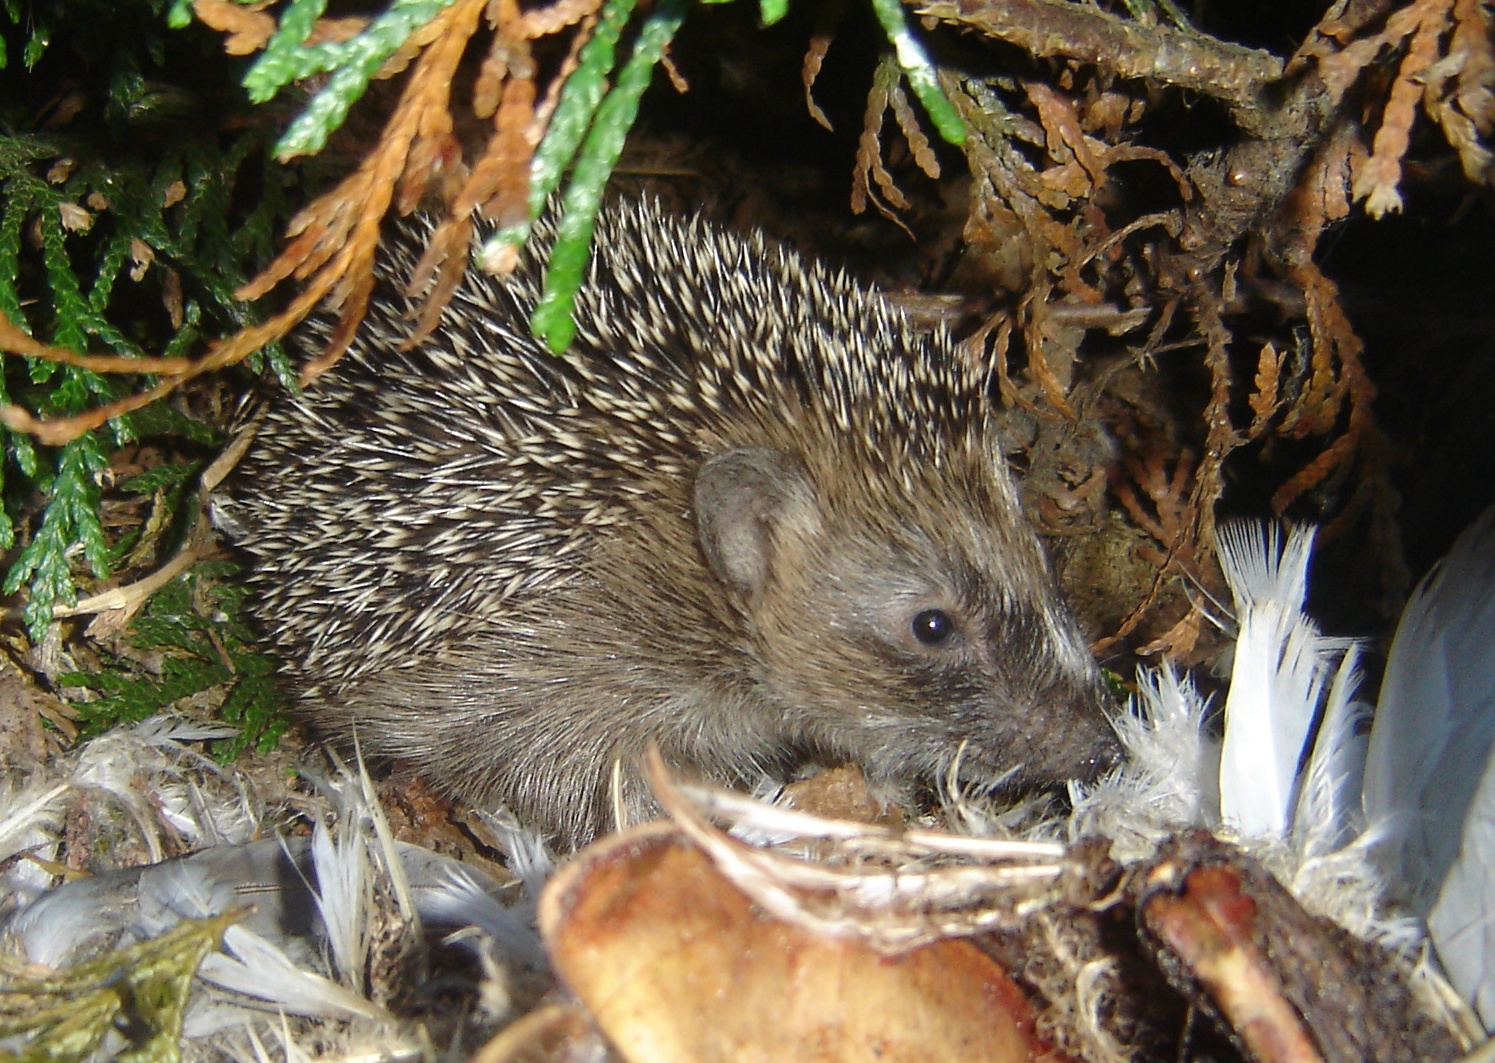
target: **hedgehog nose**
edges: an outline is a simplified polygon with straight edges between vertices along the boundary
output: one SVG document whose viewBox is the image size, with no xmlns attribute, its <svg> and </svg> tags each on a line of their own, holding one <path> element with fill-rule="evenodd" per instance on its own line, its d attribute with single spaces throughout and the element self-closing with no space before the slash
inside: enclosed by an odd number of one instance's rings
<svg viewBox="0 0 1495 1063">
<path fill-rule="evenodd" d="M 1094 750 L 1089 757 L 1081 762 L 1078 777 L 1083 781 L 1091 781 L 1121 764 L 1124 758 L 1122 745 L 1108 722 L 1104 727 Z"/>
<path fill-rule="evenodd" d="M 1098 675 L 1094 683 L 1077 684 L 1066 689 L 1057 697 L 1063 708 L 1053 719 L 1056 736 L 1064 736 L 1060 739 L 1071 778 L 1088 784 L 1125 761 L 1125 750 L 1111 720 L 1107 706 L 1112 702 L 1109 690 L 1102 687 Z"/>
</svg>

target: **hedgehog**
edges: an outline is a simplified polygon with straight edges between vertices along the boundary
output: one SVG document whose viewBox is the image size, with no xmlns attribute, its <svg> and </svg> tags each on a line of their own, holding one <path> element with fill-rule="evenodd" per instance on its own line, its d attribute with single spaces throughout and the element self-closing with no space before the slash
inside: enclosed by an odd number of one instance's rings
<svg viewBox="0 0 1495 1063">
<path fill-rule="evenodd" d="M 252 445 L 215 502 L 218 524 L 250 554 L 250 608 L 280 662 L 294 700 L 316 731 L 382 758 L 400 758 L 458 800 L 507 808 L 522 822 L 574 847 L 610 826 L 618 793 L 629 808 L 650 807 L 640 761 L 652 742 L 674 767 L 729 784 L 779 777 L 812 763 L 857 763 L 875 784 L 1037 789 L 1096 774 L 1116 756 L 1103 679 L 1024 516 L 998 442 L 987 374 L 944 333 L 917 331 L 878 292 L 757 235 L 742 235 L 638 200 L 605 206 L 576 306 L 576 339 L 555 355 L 528 330 L 554 225 L 543 220 L 514 274 L 500 280 L 471 270 L 431 335 L 407 344 L 419 296 L 406 283 L 435 221 L 409 218 L 381 246 L 371 309 L 343 361 L 302 395 L 272 400 Z M 293 345 L 319 353 L 334 321 L 322 316 L 300 327 Z"/>
</svg>

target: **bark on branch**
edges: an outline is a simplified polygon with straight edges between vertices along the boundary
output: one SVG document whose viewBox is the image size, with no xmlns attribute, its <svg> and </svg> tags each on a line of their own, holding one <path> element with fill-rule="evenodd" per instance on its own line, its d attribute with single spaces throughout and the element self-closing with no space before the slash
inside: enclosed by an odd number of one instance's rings
<svg viewBox="0 0 1495 1063">
<path fill-rule="evenodd" d="M 1040 58 L 1057 57 L 1071 59 L 1112 71 L 1125 78 L 1148 78 L 1205 94 L 1222 101 L 1240 127 L 1249 132 L 1263 108 L 1263 89 L 1283 77 L 1284 61 L 1273 54 L 1170 27 L 1145 25 L 1067 0 L 939 0 L 921 6 L 919 14 L 962 25 L 1017 46 Z"/>
</svg>

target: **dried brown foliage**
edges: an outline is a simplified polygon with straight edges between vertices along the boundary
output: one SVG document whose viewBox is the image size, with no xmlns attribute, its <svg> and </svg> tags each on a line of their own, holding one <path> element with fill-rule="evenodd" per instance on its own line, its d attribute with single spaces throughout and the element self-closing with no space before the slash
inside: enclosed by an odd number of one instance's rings
<svg viewBox="0 0 1495 1063">
<path fill-rule="evenodd" d="M 1050 0 L 935 0 L 920 11 L 1045 60 L 1027 75 L 946 77 L 945 87 L 974 132 L 968 151 L 974 175 L 968 243 L 977 252 L 1021 242 L 1025 253 L 994 252 L 987 273 L 1010 294 L 972 341 L 993 364 L 1008 402 L 1058 418 L 1078 418 L 1097 365 L 1121 355 L 1143 366 L 1192 360 L 1208 379 L 1197 422 L 1145 440 L 1159 451 L 1132 454 L 1112 468 L 1111 482 L 1133 522 L 1158 541 L 1159 580 L 1107 643 L 1175 626 L 1153 645 L 1173 642 L 1180 623 L 1160 616 L 1144 625 L 1167 585 L 1217 584 L 1212 562 L 1214 510 L 1224 492 L 1226 460 L 1242 446 L 1291 441 L 1292 462 L 1269 493 L 1273 510 L 1282 515 L 1307 495 L 1328 508 L 1330 534 L 1356 524 L 1388 551 L 1384 600 L 1389 608 L 1401 592 L 1385 442 L 1371 412 L 1376 390 L 1363 365 L 1364 347 L 1333 283 L 1314 260 L 1323 232 L 1360 202 L 1372 217 L 1398 208 L 1412 126 L 1419 113 L 1436 121 L 1469 179 L 1487 185 L 1493 172 L 1487 141 L 1495 115 L 1495 51 L 1487 8 L 1460 0 L 1364 0 L 1334 4 L 1291 56 L 1242 47 L 1180 29 L 1142 24 L 1094 6 Z M 1169 111 L 1162 84 L 1212 97 L 1225 115 L 1217 148 L 1189 155 L 1165 146 L 1143 120 Z M 1173 202 L 1128 214 L 1128 189 L 1146 180 L 1155 202 L 1171 186 Z M 1266 336 L 1248 312 L 1265 304 L 1278 320 Z M 862 170 L 877 173 L 864 141 Z"/>
<path fill-rule="evenodd" d="M 538 139 L 535 72 L 531 40 L 593 16 L 598 4 L 566 1 L 523 14 L 516 3 L 500 0 L 458 0 L 413 37 L 406 50 L 390 62 L 391 74 L 411 66 L 399 99 L 379 139 L 354 172 L 296 216 L 287 230 L 292 240 L 273 264 L 241 290 L 241 297 L 255 300 L 289 277 L 303 283 L 295 302 L 274 320 L 285 332 L 325 298 L 340 312 L 328 349 L 301 370 L 307 382 L 335 363 L 351 342 L 372 290 L 373 259 L 382 220 L 390 208 L 405 216 L 433 195 L 447 206 L 447 217 L 435 233 L 410 283 L 414 289 L 429 287 L 416 339 L 430 331 L 463 275 L 474 213 L 509 225 L 523 218 L 528 191 L 528 165 Z M 484 146 L 470 165 L 455 131 L 452 85 L 458 67 L 482 21 L 493 31 L 468 104 L 472 115 L 491 124 Z"/>
<path fill-rule="evenodd" d="M 896 115 L 909 112 L 907 101 L 901 94 L 899 69 L 891 57 L 884 57 L 876 72 L 872 89 L 869 93 L 853 176 L 851 203 L 854 211 L 861 213 L 870 204 L 886 217 L 901 225 L 897 212 L 908 209 L 909 202 L 884 164 L 882 154 L 881 132 L 887 112 L 892 109 Z M 924 143 L 927 152 L 927 139 Z"/>
<path fill-rule="evenodd" d="M 823 7 L 805 53 L 802 65 L 802 80 L 807 111 L 820 125 L 828 130 L 833 128 L 830 119 L 814 100 L 813 90 L 838 26 L 844 13 L 844 0 L 832 0 Z"/>
<path fill-rule="evenodd" d="M 404 77 L 399 96 L 379 135 L 350 174 L 298 213 L 287 227 L 285 247 L 276 259 L 237 293 L 246 301 L 260 298 L 287 280 L 298 286 L 286 306 L 268 320 L 213 343 L 197 360 L 83 357 L 47 348 L 8 327 L 0 332 L 0 348 L 24 355 L 70 361 L 101 372 L 159 372 L 161 382 L 135 395 L 75 417 L 43 421 L 16 405 L 0 409 L 0 419 L 14 429 L 30 431 L 45 443 L 62 443 L 165 395 L 192 378 L 238 362 L 285 335 L 323 303 L 339 316 L 327 350 L 300 369 L 306 383 L 337 362 L 360 325 L 373 285 L 373 264 L 382 222 L 391 209 L 401 216 L 436 201 L 447 211 L 410 283 L 428 292 L 414 341 L 432 329 L 464 273 L 474 215 L 511 225 L 526 216 L 530 160 L 555 104 L 555 94 L 593 24 L 602 0 L 561 0 L 523 12 L 514 0 L 457 0 L 414 34 L 377 75 L 382 78 Z M 252 54 L 266 46 L 276 26 L 265 5 L 243 6 L 222 0 L 194 0 L 198 19 L 225 34 L 224 49 L 234 55 Z M 578 25 L 569 56 L 542 93 L 531 43 Z M 454 76 L 481 30 L 489 36 L 469 100 L 453 99 Z M 314 26 L 310 41 L 347 40 L 365 27 L 363 19 L 323 18 Z M 468 114 L 487 127 L 474 148 L 457 137 L 457 118 Z"/>
</svg>

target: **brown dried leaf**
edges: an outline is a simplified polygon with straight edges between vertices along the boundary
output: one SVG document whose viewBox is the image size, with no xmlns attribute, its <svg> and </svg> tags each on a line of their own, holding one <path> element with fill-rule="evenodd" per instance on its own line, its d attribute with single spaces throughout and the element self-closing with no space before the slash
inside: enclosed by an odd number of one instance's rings
<svg viewBox="0 0 1495 1063">
<path fill-rule="evenodd" d="M 1443 130 L 1449 142 L 1458 152 L 1465 175 L 1471 182 L 1487 184 L 1495 167 L 1495 157 L 1485 142 L 1495 128 L 1495 46 L 1488 8 L 1477 0 L 1457 0 L 1452 17 L 1454 27 L 1444 57 L 1424 72 L 1424 106 Z"/>
<path fill-rule="evenodd" d="M 453 175 L 462 180 L 467 175 L 461 145 L 453 133 L 452 116 L 445 106 L 426 109 L 422 115 L 422 128 L 412 143 L 406 158 L 404 170 L 398 183 L 394 203 L 396 212 L 404 217 L 417 209 L 426 197 L 432 184 L 436 183 L 438 191 L 443 187 L 442 179 Z"/>
<path fill-rule="evenodd" d="M 63 184 L 77 168 L 78 164 L 76 160 L 70 157 L 62 157 L 55 161 L 48 169 L 46 173 L 46 180 L 52 184 Z"/>
<path fill-rule="evenodd" d="M 1256 438 L 1266 430 L 1268 423 L 1280 408 L 1282 401 L 1279 396 L 1279 378 L 1281 367 L 1281 356 L 1272 343 L 1268 342 L 1263 345 L 1258 358 L 1258 365 L 1254 380 L 1254 390 L 1249 400 L 1249 405 L 1253 415 L 1253 422 L 1247 433 L 1248 438 Z"/>
<path fill-rule="evenodd" d="M 369 23 L 369 19 L 362 17 L 346 16 L 344 17 L 326 17 L 317 19 L 307 37 L 307 44 L 338 43 L 348 41 L 362 33 Z"/>
<path fill-rule="evenodd" d="M 996 963 L 966 940 L 941 940 L 889 958 L 855 938 L 829 938 L 768 916 L 719 873 L 708 858 L 666 824 L 650 824 L 604 840 L 580 853 L 547 884 L 540 908 L 541 930 L 558 974 L 582 1000 L 624 1060 L 672 1063 L 813 1058 L 827 1063 L 874 1058 L 936 1061 L 981 1058 L 1004 1063 L 1056 1063 L 1065 1057 L 1039 1034 L 1033 1011 L 1019 989 Z"/>
<path fill-rule="evenodd" d="M 908 141 L 914 160 L 924 174 L 932 179 L 938 179 L 941 174 L 940 164 L 929 140 L 925 135 L 901 85 L 894 85 L 889 94 L 889 100 L 896 122 Z"/>
<path fill-rule="evenodd" d="M 1371 155 L 1356 176 L 1353 191 L 1355 200 L 1366 199 L 1366 211 L 1374 218 L 1379 218 L 1389 211 L 1400 211 L 1403 203 L 1398 189 L 1401 171 L 1400 161 L 1408 148 L 1411 128 L 1416 116 L 1416 104 L 1423 94 L 1420 78 L 1438 57 L 1440 37 L 1449 24 L 1446 4 L 1419 5 L 1428 9 L 1413 34 L 1406 54 L 1402 59 L 1376 134 Z"/>
<path fill-rule="evenodd" d="M 689 82 L 684 73 L 678 66 L 670 53 L 666 51 L 661 57 L 659 61 L 660 68 L 665 74 L 676 93 L 682 95 L 689 93 L 690 89 Z"/>
<path fill-rule="evenodd" d="M 413 75 L 400 104 L 402 110 L 408 105 L 416 114 L 416 133 L 408 148 L 403 171 L 397 186 L 395 208 L 402 215 L 409 214 L 420 204 L 432 183 L 449 174 L 457 175 L 458 181 L 466 178 L 461 145 L 454 134 L 454 121 L 450 106 L 451 81 L 424 76 L 422 71 L 430 71 L 428 61 L 434 55 L 444 68 L 449 61 L 453 70 L 461 52 L 452 50 L 454 45 L 464 46 L 477 27 L 478 12 L 471 8 L 465 18 L 455 25 L 449 35 L 434 40 L 422 57 L 422 69 Z"/>
<path fill-rule="evenodd" d="M 250 5 L 244 5 L 226 0 L 193 0 L 193 11 L 198 20 L 213 29 L 229 35 L 224 43 L 225 53 L 232 55 L 248 55 L 262 49 L 276 30 L 275 18 L 263 10 L 269 6 L 269 0 Z"/>
<path fill-rule="evenodd" d="M 336 282 L 334 298 L 337 305 L 341 307 L 338 319 L 330 334 L 325 349 L 317 356 L 309 360 L 302 368 L 300 376 L 304 386 L 337 363 L 351 344 L 366 312 L 374 284 L 372 270 L 361 270 L 345 275 Z"/>
<path fill-rule="evenodd" d="M 132 238 L 130 245 L 131 266 L 129 274 L 132 281 L 139 282 L 144 276 L 154 260 L 154 250 L 146 243 L 138 238 Z"/>
<path fill-rule="evenodd" d="M 19 783 L 48 762 L 62 744 L 58 737 L 71 741 L 77 737 L 77 728 L 68 714 L 72 708 L 41 689 L 37 679 L 23 671 L 8 656 L 0 658 L 0 762 L 5 763 L 12 779 Z M 43 722 L 61 722 L 66 728 L 55 732 L 48 732 Z"/>
<path fill-rule="evenodd" d="M 1344 136 L 1345 150 L 1329 150 L 1321 153 L 1311 166 L 1305 185 L 1312 195 L 1324 222 L 1342 220 L 1349 216 L 1352 201 L 1350 192 L 1352 185 L 1350 177 L 1352 165 L 1358 167 L 1363 161 L 1363 146 L 1356 137 Z M 1316 242 L 1321 226 L 1316 226 L 1310 237 Z"/>
<path fill-rule="evenodd" d="M 1124 126 L 1134 121 L 1133 110 L 1138 101 L 1131 97 L 1115 91 L 1101 91 L 1084 102 L 1080 116 L 1083 128 L 1102 137 L 1108 144 L 1119 141 Z"/>
<path fill-rule="evenodd" d="M 1328 447 L 1277 489 L 1271 500 L 1271 507 L 1274 513 L 1281 514 L 1306 492 L 1326 481 L 1334 472 L 1352 463 L 1358 447 L 1358 439 L 1355 433 L 1347 431 L 1332 441 Z"/>
<path fill-rule="evenodd" d="M 973 349 L 979 350 L 983 348 L 988 337 L 995 333 L 990 358 L 997 374 L 1000 395 L 1004 405 L 1021 407 L 1036 415 L 1041 415 L 1041 411 L 1012 380 L 1008 360 L 1013 323 L 1009 314 L 1001 311 L 996 317 L 990 318 L 968 342 Z"/>
<path fill-rule="evenodd" d="M 261 298 L 282 281 L 293 276 L 303 279 L 322 267 L 346 244 L 345 237 L 356 215 L 357 196 L 367 190 L 366 164 L 335 189 L 314 201 L 296 215 L 287 226 L 286 235 L 292 239 L 272 263 L 235 292 L 235 297 L 245 302 Z"/>
<path fill-rule="evenodd" d="M 86 232 L 92 228 L 94 218 L 92 213 L 83 207 L 73 203 L 60 203 L 58 209 L 63 227 L 71 232 Z"/>
<path fill-rule="evenodd" d="M 1087 179 L 1082 197 L 1093 195 L 1106 180 L 1105 163 L 1092 149 L 1092 141 L 1085 136 L 1072 102 L 1041 82 L 1024 80 L 1023 88 L 1036 109 L 1046 135 L 1046 144 L 1050 155 L 1057 163 L 1064 164 L 1072 160 L 1081 166 Z"/>
<path fill-rule="evenodd" d="M 379 241 L 380 224 L 393 199 L 398 182 L 407 196 L 451 161 L 440 149 L 451 150 L 449 96 L 454 71 L 477 24 L 486 0 L 456 0 L 417 35 L 428 44 L 420 55 L 380 140 L 355 172 L 302 211 L 287 228 L 294 240 L 269 267 L 240 290 L 239 298 L 256 298 L 290 276 L 309 281 L 290 309 L 268 322 L 284 329 L 270 338 L 279 338 L 325 297 L 342 311 L 326 350 L 302 369 L 304 383 L 334 364 L 352 340 L 371 294 L 373 260 Z"/>
<path fill-rule="evenodd" d="M 1457 0 L 1453 15 L 1455 29 L 1450 39 L 1448 51 L 1450 59 L 1458 58 L 1457 86 L 1454 100 L 1481 136 L 1488 137 L 1495 131 L 1495 41 L 1492 37 L 1492 15 L 1487 5 L 1478 0 Z"/>
<path fill-rule="evenodd" d="M 193 362 L 184 358 L 158 358 L 79 354 L 68 349 L 39 342 L 11 322 L 4 314 L 0 312 L 0 349 L 15 354 L 79 367 L 100 373 L 151 373 L 169 375 L 184 373 L 192 367 Z"/>
<path fill-rule="evenodd" d="M 515 36 L 532 40 L 556 33 L 565 28 L 595 17 L 602 9 L 602 0 L 555 0 L 555 2 L 545 7 L 526 12 L 515 24 L 514 31 Z"/>
<path fill-rule="evenodd" d="M 534 149 L 536 86 L 531 76 L 523 76 L 517 68 L 504 88 L 501 104 L 495 117 L 495 128 L 484 155 L 474 166 L 467 182 L 455 198 L 452 209 L 455 217 L 477 210 L 502 227 L 519 223 L 527 217 L 530 186 L 530 165 Z M 524 68 L 533 71 L 527 62 Z"/>
<path fill-rule="evenodd" d="M 869 202 L 885 217 L 897 224 L 912 236 L 911 232 L 893 210 L 908 209 L 908 202 L 882 163 L 881 129 L 890 101 L 890 95 L 902 74 L 891 56 L 885 56 L 879 64 L 869 91 L 862 133 L 859 139 L 853 177 L 851 206 L 854 213 L 863 213 Z M 881 193 L 881 200 L 871 189 L 874 182 Z"/>
<path fill-rule="evenodd" d="M 1337 290 L 1331 281 L 1316 269 L 1299 268 L 1292 274 L 1304 295 L 1312 345 L 1310 377 L 1284 422 L 1282 431 L 1295 437 L 1323 434 L 1331 430 L 1338 418 L 1348 382 L 1342 376 L 1345 351 L 1352 352 L 1351 357 L 1357 356 L 1361 345 L 1337 301 Z"/>
<path fill-rule="evenodd" d="M 509 71 L 509 45 L 502 34 L 495 34 L 491 42 L 489 51 L 480 67 L 473 91 L 472 108 L 475 116 L 482 119 L 491 117 L 499 105 L 503 85 Z"/>
<path fill-rule="evenodd" d="M 285 335 L 300 322 L 323 300 L 333 283 L 325 277 L 318 277 L 316 282 L 297 294 L 286 308 L 263 324 L 245 327 L 230 337 L 210 343 L 207 354 L 194 362 L 183 359 L 80 356 L 68 351 L 42 346 L 0 318 L 0 348 L 11 349 L 18 353 L 33 354 L 32 347 L 48 353 L 39 355 L 105 372 L 158 372 L 171 374 L 157 385 L 107 405 L 69 417 L 44 420 L 36 418 L 27 409 L 12 405 L 0 407 L 0 422 L 15 431 L 29 433 L 46 445 L 61 445 L 103 425 L 107 421 L 142 408 L 171 393 L 182 384 L 204 374 L 235 364 Z M 11 345 L 15 338 L 5 333 L 17 332 L 24 342 Z M 377 244 L 378 216 L 374 216 L 373 229 Z"/>
<path fill-rule="evenodd" d="M 1077 420 L 1078 416 L 1068 400 L 1065 387 L 1056 374 L 1045 351 L 1046 343 L 1032 343 L 1031 339 L 1034 329 L 1029 329 L 1029 349 L 1028 370 L 1030 374 L 1043 390 L 1045 398 L 1058 413 L 1070 421 Z"/>
<path fill-rule="evenodd" d="M 1047 207 L 1057 210 L 1067 209 L 1076 200 L 1087 198 L 1093 191 L 1093 185 L 1083 167 L 1073 160 L 1066 163 L 1046 168 L 1040 172 L 1038 198 Z"/>
<path fill-rule="evenodd" d="M 1120 479 L 1115 485 L 1118 497 L 1138 527 L 1153 537 L 1164 548 L 1173 548 L 1189 525 L 1189 485 L 1194 472 L 1193 454 L 1187 449 L 1181 452 L 1171 475 L 1167 472 L 1168 454 L 1160 449 L 1146 455 L 1129 455 L 1123 464 L 1131 480 Z M 1151 505 L 1151 510 L 1144 508 L 1132 489 L 1132 483 L 1141 488 Z M 1165 564 L 1165 559 L 1159 557 L 1158 564 Z"/>
<path fill-rule="evenodd" d="M 1338 101 L 1383 51 L 1400 47 L 1405 39 L 1413 35 L 1427 18 L 1445 18 L 1451 0 L 1414 0 L 1390 15 L 1380 31 L 1346 44 L 1337 52 L 1333 51 L 1331 41 L 1342 41 L 1345 35 L 1338 31 L 1333 21 L 1325 21 L 1310 34 L 1298 57 L 1311 56 L 1316 59 L 1320 78 L 1334 101 Z M 1341 4 L 1330 8 L 1331 13 L 1344 10 Z"/>
<path fill-rule="evenodd" d="M 1317 457 L 1274 493 L 1271 506 L 1279 515 L 1302 494 L 1351 464 L 1362 446 L 1378 437 L 1371 408 L 1377 391 L 1360 363 L 1364 347 L 1339 303 L 1337 288 L 1310 259 L 1294 266 L 1289 277 L 1304 292 L 1314 349 L 1314 370 L 1308 385 L 1289 414 L 1283 429 L 1297 436 L 1328 433 L 1336 427 L 1341 406 L 1348 400 L 1348 418 L 1343 432 Z M 1386 474 L 1383 470 L 1369 470 L 1372 477 Z M 1321 376 L 1328 378 L 1328 384 L 1319 382 Z"/>
<path fill-rule="evenodd" d="M 421 291 L 434 279 L 420 307 L 411 335 L 402 342 L 401 350 L 410 350 L 421 342 L 437 327 L 443 313 L 466 273 L 472 228 L 472 218 L 469 212 L 443 220 L 433 233 L 421 258 L 412 272 L 408 288 L 411 294 Z"/>
<path fill-rule="evenodd" d="M 162 300 L 173 329 L 180 329 L 184 319 L 184 298 L 180 274 L 174 269 L 168 266 L 162 266 Z"/>
<path fill-rule="evenodd" d="M 1228 455 L 1243 442 L 1230 419 L 1230 404 L 1233 379 L 1229 354 L 1232 335 L 1222 319 L 1223 308 L 1213 295 L 1201 297 L 1194 308 L 1195 316 L 1206 339 L 1205 364 L 1210 372 L 1211 388 L 1209 401 L 1205 410 L 1206 444 L 1202 458 L 1194 474 L 1194 486 L 1189 498 L 1187 523 L 1182 523 L 1172 548 L 1173 557 L 1184 559 L 1191 568 L 1210 556 L 1215 538 L 1215 508 L 1224 490 L 1223 470 Z"/>
<path fill-rule="evenodd" d="M 1175 662 L 1190 660 L 1201 636 L 1203 615 L 1197 607 L 1191 606 L 1182 618 L 1163 634 L 1137 649 L 1137 655 L 1144 657 L 1161 655 Z"/>
<path fill-rule="evenodd" d="M 812 90 L 845 11 L 845 0 L 831 0 L 822 6 L 808 44 L 802 67 L 802 79 L 807 109 L 812 118 L 827 130 L 832 130 L 832 123 L 814 100 Z"/>
</svg>

